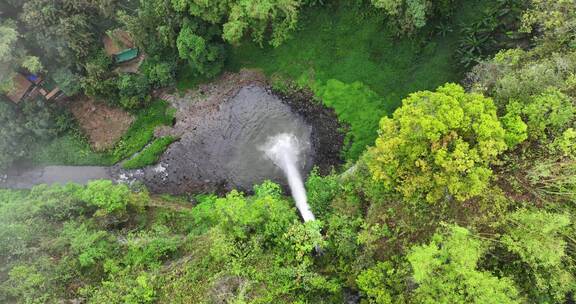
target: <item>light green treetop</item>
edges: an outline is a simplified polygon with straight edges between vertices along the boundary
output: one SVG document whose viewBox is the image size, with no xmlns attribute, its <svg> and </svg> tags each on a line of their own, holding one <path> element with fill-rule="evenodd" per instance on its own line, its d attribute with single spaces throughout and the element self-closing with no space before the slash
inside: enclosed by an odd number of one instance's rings
<svg viewBox="0 0 576 304">
<path fill-rule="evenodd" d="M 489 272 L 478 270 L 477 265 L 485 250 L 484 244 L 479 240 L 474 238 L 467 229 L 457 226 L 451 226 L 443 233 L 436 233 L 429 244 L 413 247 L 407 257 L 413 269 L 413 279 L 419 285 L 415 292 L 415 303 L 500 303 L 520 303 L 517 291 L 510 278 L 498 278 Z"/>
<path fill-rule="evenodd" d="M 481 193 L 488 185 L 492 172 L 489 166 L 496 160 L 498 155 L 507 149 L 506 133 L 496 114 L 496 109 L 491 99 L 472 93 L 466 93 L 462 87 L 456 84 L 447 84 L 438 88 L 436 92 L 424 91 L 413 93 L 403 101 L 403 106 L 396 110 L 392 118 L 385 117 L 381 120 L 379 134 L 375 147 L 369 149 L 367 160 L 374 179 L 383 182 L 388 189 L 400 191 L 407 200 L 424 198 L 429 202 L 435 202 L 452 197 L 460 201 L 468 199 Z"/>
</svg>

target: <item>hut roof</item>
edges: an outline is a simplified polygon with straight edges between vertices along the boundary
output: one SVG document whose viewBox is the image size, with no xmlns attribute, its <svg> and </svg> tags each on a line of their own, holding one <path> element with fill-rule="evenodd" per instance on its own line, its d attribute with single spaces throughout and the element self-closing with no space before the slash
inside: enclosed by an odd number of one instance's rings
<svg viewBox="0 0 576 304">
<path fill-rule="evenodd" d="M 15 103 L 19 103 L 24 97 L 28 92 L 33 85 L 33 83 L 29 81 L 26 77 L 18 73 L 13 77 L 13 87 L 6 95 L 9 99 Z"/>
<path fill-rule="evenodd" d="M 122 52 L 123 50 L 130 49 L 134 47 L 134 43 L 132 38 L 128 32 L 117 29 L 108 34 L 103 37 L 103 41 L 106 53 L 110 56 L 112 56 Z"/>
</svg>

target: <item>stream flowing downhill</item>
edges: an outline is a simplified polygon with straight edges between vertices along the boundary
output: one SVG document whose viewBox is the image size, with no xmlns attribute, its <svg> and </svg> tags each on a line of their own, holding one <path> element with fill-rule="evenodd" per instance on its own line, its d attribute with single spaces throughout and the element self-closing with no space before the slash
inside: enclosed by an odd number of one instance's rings
<svg viewBox="0 0 576 304">
<path fill-rule="evenodd" d="M 288 181 L 291 192 L 296 204 L 296 206 L 305 222 L 315 220 L 315 218 L 307 202 L 307 197 L 306 192 L 302 178 L 298 168 L 299 158 L 301 151 L 301 147 L 298 138 L 292 134 L 286 133 L 282 133 L 272 137 L 262 148 L 266 156 L 283 171 Z"/>
</svg>

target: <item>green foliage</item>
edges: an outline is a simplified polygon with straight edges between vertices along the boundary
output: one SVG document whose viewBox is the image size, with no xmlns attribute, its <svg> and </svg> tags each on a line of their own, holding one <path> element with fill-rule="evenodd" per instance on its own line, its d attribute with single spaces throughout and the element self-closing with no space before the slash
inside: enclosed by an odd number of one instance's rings
<svg viewBox="0 0 576 304">
<path fill-rule="evenodd" d="M 339 178 L 335 173 L 327 176 L 320 176 L 317 168 L 314 168 L 306 180 L 306 186 L 308 202 L 313 212 L 317 218 L 322 218 L 328 215 L 330 211 L 330 204 L 340 190 L 340 183 Z"/>
<path fill-rule="evenodd" d="M 527 210 L 520 210 L 510 214 L 507 218 L 510 224 L 507 228 L 507 233 L 502 239 L 507 248 L 511 251 L 516 253 L 533 268 L 558 266 L 565 255 L 566 242 L 562 239 L 560 234 L 570 223 L 570 219 L 568 215 L 556 214 L 552 214 L 545 211 L 532 212 Z"/>
<path fill-rule="evenodd" d="M 223 49 L 220 45 L 209 42 L 203 37 L 195 33 L 196 26 L 187 22 L 181 30 L 176 41 L 180 58 L 185 59 L 197 74 L 212 77 L 219 73 L 223 64 Z"/>
<path fill-rule="evenodd" d="M 121 214 L 126 212 L 126 208 L 132 200 L 132 195 L 127 185 L 121 185 L 113 186 L 112 181 L 106 180 L 95 181 L 89 182 L 86 188 L 78 194 L 80 199 L 86 201 L 89 205 L 93 205 L 99 208 L 99 212 L 103 215 L 116 213 Z"/>
<path fill-rule="evenodd" d="M 113 157 L 107 153 L 102 153 L 94 152 L 86 138 L 77 133 L 73 133 L 69 131 L 43 145 L 34 148 L 30 153 L 31 163 L 38 165 L 112 165 L 114 161 Z"/>
<path fill-rule="evenodd" d="M 22 303 L 31 304 L 38 304 L 45 303 L 51 299 L 53 295 L 50 294 L 48 288 L 49 283 L 47 282 L 48 278 L 45 277 L 44 274 L 37 270 L 35 266 L 23 265 L 19 265 L 12 268 L 8 274 L 9 279 L 5 282 L 0 290 L 4 290 L 10 296 L 21 299 Z"/>
<path fill-rule="evenodd" d="M 568 123 L 574 120 L 576 110 L 570 97 L 555 89 L 548 89 L 541 94 L 534 96 L 531 101 L 526 104 L 523 108 L 523 114 L 525 115 L 528 128 L 528 133 L 531 138 L 545 138 L 550 135 L 557 134 L 564 130 Z"/>
<path fill-rule="evenodd" d="M 84 66 L 86 75 L 82 78 L 81 85 L 85 95 L 102 97 L 108 102 L 113 103 L 117 94 L 117 90 L 115 80 L 112 76 L 111 69 L 113 63 L 111 58 L 102 50 L 97 51 L 89 58 L 88 58 Z"/>
<path fill-rule="evenodd" d="M 174 83 L 175 74 L 174 76 L 175 67 L 173 63 L 166 61 L 162 61 L 154 59 L 147 58 L 142 65 L 140 69 L 141 69 L 142 73 L 146 76 L 152 87 L 157 88 L 166 87 Z"/>
<path fill-rule="evenodd" d="M 52 110 L 39 100 L 35 100 L 27 103 L 20 108 L 16 107 L 11 103 L 0 101 L 0 169 L 4 169 L 10 166 L 14 160 L 28 156 L 30 152 L 30 148 L 38 144 L 51 140 L 59 132 Z"/>
<path fill-rule="evenodd" d="M 97 27 L 99 22 L 110 19 L 112 13 L 115 9 L 115 3 L 107 1 L 72 1 L 64 0 L 59 2 L 38 0 L 23 1 L 22 12 L 20 18 L 28 33 L 30 40 L 35 42 L 40 48 L 45 58 L 49 58 L 53 62 L 68 66 L 72 66 L 79 63 L 92 51 L 99 45 L 99 33 L 104 32 Z"/>
<path fill-rule="evenodd" d="M 522 113 L 521 106 L 517 103 L 512 103 L 507 105 L 507 113 L 501 118 L 502 126 L 506 131 L 505 140 L 508 147 L 512 148 L 525 141 L 528 137 L 528 127 L 522 119 L 521 114 Z"/>
<path fill-rule="evenodd" d="M 120 98 L 119 103 L 124 109 L 131 110 L 137 109 L 142 107 L 148 104 L 151 98 L 149 94 L 149 83 L 147 77 L 143 75 L 125 74 L 120 76 L 117 82 L 118 90 Z"/>
<path fill-rule="evenodd" d="M 88 303 L 135 304 L 144 304 L 153 303 L 156 298 L 156 288 L 154 285 L 155 276 L 149 273 L 143 272 L 136 274 L 132 274 L 128 272 L 122 272 L 110 277 L 111 278 L 105 281 L 96 289 L 84 288 L 83 293 L 89 296 Z"/>
<path fill-rule="evenodd" d="M 93 231 L 84 223 L 80 224 L 73 222 L 69 222 L 64 224 L 61 237 L 64 238 L 69 245 L 73 254 L 78 258 L 81 267 L 90 267 L 103 260 L 110 255 L 113 248 L 113 240 L 109 234 L 105 231 Z"/>
<path fill-rule="evenodd" d="M 36 74 L 42 72 L 44 68 L 38 57 L 34 56 L 27 56 L 20 65 L 31 73 Z"/>
<path fill-rule="evenodd" d="M 406 274 L 404 269 L 408 269 L 407 265 L 399 265 L 400 267 L 396 268 L 395 265 L 388 261 L 384 262 L 378 262 L 377 265 L 362 272 L 357 279 L 358 288 L 365 296 L 368 300 L 368 303 L 381 304 L 386 304 L 397 303 L 401 304 L 406 302 L 405 296 L 403 294 L 405 287 Z"/>
<path fill-rule="evenodd" d="M 395 26 L 399 34 L 410 33 L 425 26 L 427 21 L 427 15 L 431 14 L 432 10 L 432 6 L 430 1 L 422 0 L 371 0 L 371 3 L 376 7 L 382 9 L 391 17 L 389 22 Z"/>
<path fill-rule="evenodd" d="M 66 68 L 59 68 L 52 73 L 52 77 L 60 89 L 68 96 L 73 96 L 79 93 L 81 89 L 81 85 L 77 75 L 76 75 Z"/>
<path fill-rule="evenodd" d="M 42 65 L 37 57 L 27 55 L 27 51 L 21 38 L 23 36 L 19 33 L 18 24 L 13 20 L 4 18 L 0 20 L 0 67 L 2 71 L 0 75 L 0 93 L 8 92 L 13 86 L 12 78 L 20 67 L 27 69 L 34 73 L 42 70 Z"/>
<path fill-rule="evenodd" d="M 523 30 L 527 32 L 536 31 L 539 27 L 543 29 L 544 34 L 542 46 L 552 49 L 565 46 L 567 44 L 573 47 L 576 36 L 574 29 L 576 25 L 576 9 L 573 4 L 568 1 L 534 0 L 531 0 L 529 9 L 525 11 L 522 17 L 522 22 Z"/>
<path fill-rule="evenodd" d="M 375 179 L 382 182 L 389 190 L 397 190 L 408 200 L 424 198 L 429 202 L 435 202 L 453 197 L 459 202 L 480 194 L 487 188 L 492 171 L 489 167 L 506 148 L 505 133 L 496 115 L 496 109 L 491 99 L 486 98 L 481 95 L 465 93 L 461 86 L 454 84 L 446 84 L 434 92 L 426 91 L 414 93 L 403 101 L 403 106 L 394 113 L 393 118 L 384 117 L 381 121 L 380 134 L 375 146 L 369 150 L 368 164 Z"/>
<path fill-rule="evenodd" d="M 468 69 L 482 60 L 488 55 L 494 54 L 499 50 L 505 48 L 510 48 L 515 45 L 521 45 L 526 35 L 519 33 L 519 25 L 522 12 L 526 5 L 524 1 L 512 0 L 503 0 L 499 1 L 486 1 L 487 7 L 477 16 L 475 21 L 461 29 L 461 36 L 457 52 L 457 56 L 461 65 Z"/>
<path fill-rule="evenodd" d="M 111 153 L 113 157 L 114 163 L 133 155 L 137 152 L 142 150 L 154 137 L 154 131 L 157 126 L 164 125 L 171 125 L 174 118 L 174 110 L 168 107 L 168 103 L 164 101 L 159 100 L 152 102 L 152 105 L 138 111 L 136 119 L 122 138 L 116 145 Z"/>
<path fill-rule="evenodd" d="M 277 1 L 271 0 L 245 2 L 247 1 L 217 1 L 213 2 L 209 1 L 193 0 L 173 0 L 172 3 L 175 10 L 182 12 L 187 12 L 192 16 L 197 17 L 210 23 L 216 23 L 224 21 L 222 25 L 223 30 L 222 34 L 222 38 L 227 41 L 233 43 L 239 42 L 246 34 L 250 34 L 255 42 L 261 44 L 267 36 L 267 31 L 271 29 L 270 38 L 270 44 L 274 46 L 278 46 L 289 37 L 290 32 L 295 29 L 298 18 L 299 8 L 302 2 L 298 0 Z"/>
<path fill-rule="evenodd" d="M 501 239 L 502 243 L 507 250 L 515 254 L 518 260 L 512 263 L 522 270 L 509 267 L 502 267 L 514 277 L 518 283 L 535 302 L 561 303 L 566 301 L 567 294 L 576 290 L 576 280 L 571 272 L 573 264 L 567 254 L 568 246 L 564 238 L 571 223 L 570 217 L 566 214 L 549 213 L 545 211 L 521 209 L 505 217 L 505 233 Z"/>
<path fill-rule="evenodd" d="M 310 256 L 315 249 L 321 249 L 325 244 L 323 237 L 321 233 L 322 223 L 316 220 L 317 221 L 310 221 L 303 224 L 299 223 L 295 223 L 289 227 L 284 236 L 286 245 L 290 249 L 285 258 L 289 261 L 292 260 L 302 263 L 311 264 L 312 262 Z"/>
<path fill-rule="evenodd" d="M 177 236 L 172 235 L 168 227 L 160 225 L 155 225 L 148 231 L 129 234 L 127 238 L 127 245 L 128 249 L 123 261 L 127 265 L 132 265 L 137 267 L 144 266 L 150 266 L 159 265 L 161 261 L 177 250 L 182 240 Z"/>
<path fill-rule="evenodd" d="M 344 123 L 350 126 L 347 140 L 349 147 L 345 152 L 345 159 L 356 160 L 367 147 L 373 143 L 377 135 L 377 125 L 379 120 L 385 112 L 381 108 L 383 101 L 378 95 L 363 84 L 359 82 L 355 82 L 351 84 L 347 84 L 337 80 L 333 79 L 327 81 L 325 85 L 315 85 L 315 93 L 322 101 L 327 106 L 335 109 L 339 119 Z"/>
<path fill-rule="evenodd" d="M 150 145 L 145 148 L 134 157 L 126 161 L 122 164 L 123 168 L 128 169 L 132 169 L 141 168 L 146 166 L 155 164 L 163 153 L 167 149 L 169 145 L 176 141 L 176 138 L 169 136 L 155 139 Z"/>
<path fill-rule="evenodd" d="M 509 278 L 499 278 L 488 272 L 477 269 L 478 262 L 485 250 L 485 245 L 480 241 L 474 238 L 469 231 L 462 227 L 452 226 L 444 234 L 436 234 L 428 245 L 415 246 L 407 256 L 413 270 L 413 279 L 419 285 L 414 292 L 415 300 L 420 303 L 520 303 L 517 290 Z"/>
</svg>

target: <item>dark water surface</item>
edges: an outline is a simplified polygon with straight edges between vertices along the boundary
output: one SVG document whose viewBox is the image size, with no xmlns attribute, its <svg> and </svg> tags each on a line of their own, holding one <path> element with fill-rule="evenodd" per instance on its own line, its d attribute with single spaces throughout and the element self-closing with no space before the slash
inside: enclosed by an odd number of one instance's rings
<svg viewBox="0 0 576 304">
<path fill-rule="evenodd" d="M 229 190 L 236 187 L 245 190 L 251 189 L 253 185 L 269 179 L 284 185 L 285 181 L 282 171 L 267 158 L 262 150 L 263 145 L 272 137 L 281 133 L 291 133 L 297 137 L 301 148 L 299 167 L 305 174 L 313 166 L 313 150 L 311 144 L 312 127 L 276 96 L 261 86 L 252 85 L 241 88 L 236 95 L 219 105 L 218 109 L 199 117 L 195 117 L 179 141 L 170 146 L 157 165 L 131 174 L 144 182 L 154 192 L 180 193 L 200 190 L 211 191 L 217 188 Z"/>
<path fill-rule="evenodd" d="M 249 190 L 255 185 L 269 179 L 286 186 L 286 180 L 281 170 L 265 156 L 262 147 L 270 138 L 281 133 L 290 133 L 295 135 L 301 148 L 298 166 L 302 175 L 306 175 L 313 166 L 315 149 L 311 143 L 313 130 L 312 126 L 278 97 L 264 87 L 256 85 L 249 85 L 239 89 L 237 93 L 226 100 L 198 111 L 198 106 L 194 104 L 188 109 L 182 109 L 185 118 L 177 122 L 174 128 L 181 136 L 180 140 L 172 144 L 161 157 L 157 165 L 135 170 L 123 170 L 119 164 L 111 168 L 97 167 L 52 166 L 12 172 L 3 178 L 0 175 L 0 186 L 11 188 L 29 188 L 37 184 L 48 184 L 73 182 L 84 184 L 93 179 L 111 179 L 116 181 L 129 183 L 137 181 L 143 182 L 152 192 L 178 194 L 208 191 L 226 191 L 236 188 L 243 190 Z"/>
</svg>

